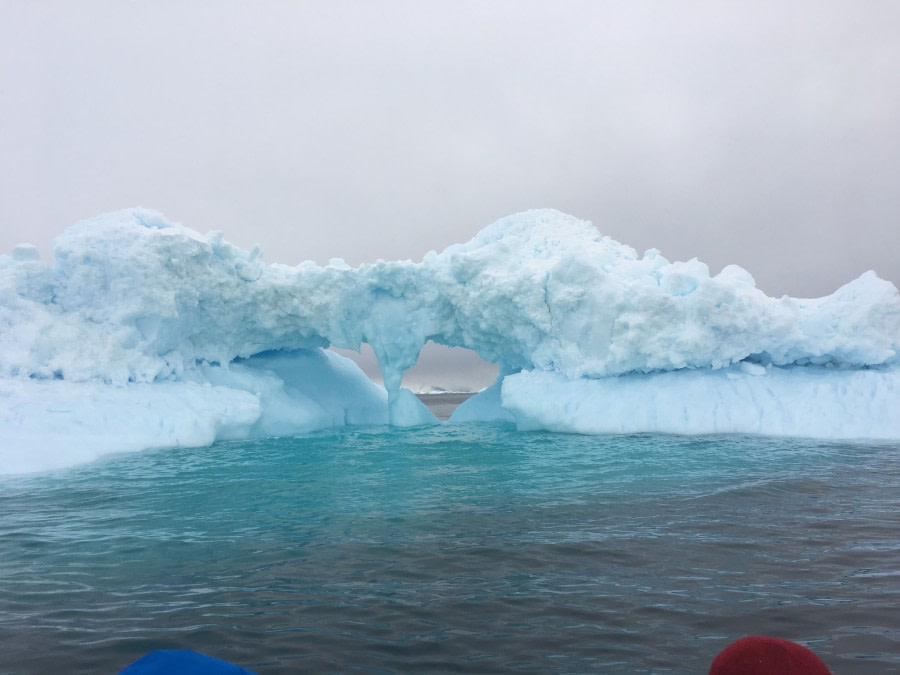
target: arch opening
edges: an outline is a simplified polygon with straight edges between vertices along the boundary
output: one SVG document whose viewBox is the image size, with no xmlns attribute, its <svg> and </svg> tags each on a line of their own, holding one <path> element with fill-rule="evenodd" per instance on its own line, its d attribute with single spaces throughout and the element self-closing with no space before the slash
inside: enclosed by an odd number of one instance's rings
<svg viewBox="0 0 900 675">
<path fill-rule="evenodd" d="M 472 350 L 460 347 L 449 347 L 429 341 L 423 346 L 416 363 L 403 373 L 402 386 L 416 394 L 440 421 L 447 420 L 457 406 L 474 394 L 492 385 L 498 377 L 499 366 L 485 361 Z M 382 376 L 377 359 L 370 345 L 363 343 L 359 352 L 331 347 L 336 352 L 354 361 L 374 383 L 383 384 Z"/>
</svg>

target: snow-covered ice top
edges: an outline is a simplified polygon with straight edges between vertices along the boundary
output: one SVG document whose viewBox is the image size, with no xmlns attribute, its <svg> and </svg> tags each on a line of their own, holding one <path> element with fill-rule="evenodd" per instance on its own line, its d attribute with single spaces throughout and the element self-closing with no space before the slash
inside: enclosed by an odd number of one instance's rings
<svg viewBox="0 0 900 675">
<path fill-rule="evenodd" d="M 294 267 L 264 264 L 259 250 L 242 251 L 215 231 L 204 236 L 146 209 L 120 211 L 78 223 L 55 240 L 53 266 L 45 266 L 31 247 L 21 246 L 0 258 L 0 376 L 117 383 L 179 381 L 199 364 L 226 363 L 264 351 L 333 345 L 357 350 L 363 341 L 374 347 L 390 393 L 427 341 L 472 349 L 507 373 L 523 369 L 551 371 L 572 379 L 695 368 L 721 368 L 743 361 L 775 366 L 813 364 L 852 368 L 896 364 L 900 348 L 900 299 L 896 288 L 870 271 L 823 299 L 770 298 L 756 288 L 750 273 L 731 265 L 713 277 L 701 261 L 670 262 L 654 249 L 641 254 L 601 234 L 589 223 L 550 209 L 504 217 L 465 243 L 427 254 L 421 263 L 381 261 L 351 269 L 337 260 L 325 268 L 308 261 Z"/>
</svg>

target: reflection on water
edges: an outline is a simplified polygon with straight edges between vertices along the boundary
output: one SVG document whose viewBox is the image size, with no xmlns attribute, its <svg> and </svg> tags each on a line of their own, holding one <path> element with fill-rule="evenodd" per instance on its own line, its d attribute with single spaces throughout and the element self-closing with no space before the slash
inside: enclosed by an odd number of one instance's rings
<svg viewBox="0 0 900 675">
<path fill-rule="evenodd" d="M 462 425 L 414 429 L 360 428 L 325 432 L 302 438 L 216 444 L 209 448 L 145 452 L 50 475 L 3 479 L 0 490 L 0 673 L 113 672 L 155 648 L 193 648 L 263 672 L 638 672 L 703 673 L 719 649 L 743 634 L 769 634 L 799 641 L 819 653 L 835 673 L 883 673 L 900 671 L 900 565 L 899 517 L 900 447 L 745 437 L 585 436 L 515 432 L 508 426 Z"/>
<path fill-rule="evenodd" d="M 451 393 L 424 394 L 417 395 L 426 405 L 437 418 L 442 421 L 447 421 L 456 408 L 467 399 L 474 395 L 473 393 Z"/>
</svg>

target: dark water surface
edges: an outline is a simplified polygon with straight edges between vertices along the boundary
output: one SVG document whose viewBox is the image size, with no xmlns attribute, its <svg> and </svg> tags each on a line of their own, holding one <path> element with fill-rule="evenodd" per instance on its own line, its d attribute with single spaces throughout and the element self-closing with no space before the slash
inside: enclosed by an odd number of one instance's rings
<svg viewBox="0 0 900 675">
<path fill-rule="evenodd" d="M 900 444 L 871 445 L 747 437 L 585 436 L 516 432 L 505 426 L 463 425 L 421 429 L 360 428 L 319 433 L 305 438 L 223 443 L 208 448 L 158 451 L 122 456 L 62 473 L 0 479 L 0 673 L 111 673 L 156 648 L 193 648 L 263 673 L 314 672 L 498 672 L 705 673 L 715 653 L 742 634 L 768 634 L 796 640 L 818 652 L 836 674 L 900 673 Z"/>
</svg>

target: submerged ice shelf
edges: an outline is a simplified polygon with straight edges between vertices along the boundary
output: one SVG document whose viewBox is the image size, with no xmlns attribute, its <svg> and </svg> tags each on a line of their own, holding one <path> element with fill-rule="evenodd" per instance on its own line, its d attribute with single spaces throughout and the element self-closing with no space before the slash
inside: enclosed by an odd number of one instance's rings
<svg viewBox="0 0 900 675">
<path fill-rule="evenodd" d="M 747 271 L 732 265 L 713 277 L 701 261 L 670 262 L 653 249 L 643 255 L 599 233 L 591 224 L 552 210 L 531 211 L 499 220 L 465 243 L 427 254 L 421 263 L 381 261 L 352 269 L 338 260 L 323 268 L 307 261 L 295 267 L 264 264 L 259 250 L 244 251 L 227 242 L 221 233 L 200 234 L 147 210 L 133 208 L 78 223 L 55 240 L 53 266 L 44 265 L 33 246 L 21 245 L 0 260 L 0 472 L 32 471 L 83 462 L 103 452 L 181 445 L 205 445 L 217 439 L 298 433 L 339 424 L 423 425 L 437 421 L 400 380 L 427 342 L 470 349 L 501 368 L 498 383 L 462 406 L 453 420 L 507 419 L 521 427 L 585 433 L 660 431 L 679 433 L 752 433 L 853 438 L 900 438 L 900 297 L 895 286 L 869 272 L 822 299 L 770 298 L 760 291 Z M 351 361 L 323 349 L 329 345 L 358 350 L 363 342 L 372 346 L 382 372 L 385 388 L 372 384 Z"/>
</svg>

